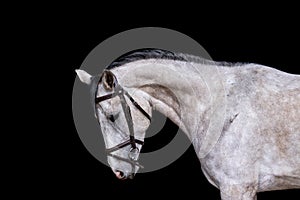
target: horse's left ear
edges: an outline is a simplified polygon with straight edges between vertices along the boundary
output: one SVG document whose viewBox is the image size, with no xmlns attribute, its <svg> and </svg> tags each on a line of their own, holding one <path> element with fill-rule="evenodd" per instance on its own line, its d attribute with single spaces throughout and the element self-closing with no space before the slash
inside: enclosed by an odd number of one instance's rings
<svg viewBox="0 0 300 200">
<path fill-rule="evenodd" d="M 92 80 L 91 81 L 92 76 L 90 74 L 83 70 L 77 69 L 75 70 L 78 76 L 81 81 L 82 82 L 86 84 L 90 85 Z"/>
<path fill-rule="evenodd" d="M 112 91 L 115 87 L 117 83 L 116 77 L 115 76 L 112 72 L 108 71 L 104 71 L 101 78 L 102 82 L 103 85 L 106 90 Z"/>
</svg>

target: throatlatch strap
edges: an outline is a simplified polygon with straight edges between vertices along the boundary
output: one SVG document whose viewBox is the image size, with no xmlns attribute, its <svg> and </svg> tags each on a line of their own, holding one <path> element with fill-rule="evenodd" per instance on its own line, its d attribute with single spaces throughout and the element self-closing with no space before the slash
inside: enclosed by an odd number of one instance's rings
<svg viewBox="0 0 300 200">
<path fill-rule="evenodd" d="M 126 96 L 128 96 L 128 97 L 135 107 L 147 118 L 148 118 L 148 119 L 151 123 L 151 118 L 149 114 L 134 100 L 128 93 L 128 92 L 125 91 Z"/>
</svg>

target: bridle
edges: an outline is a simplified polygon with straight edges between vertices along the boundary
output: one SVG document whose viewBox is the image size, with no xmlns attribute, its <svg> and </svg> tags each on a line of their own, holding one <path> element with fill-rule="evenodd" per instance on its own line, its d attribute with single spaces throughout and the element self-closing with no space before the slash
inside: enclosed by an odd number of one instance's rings
<svg viewBox="0 0 300 200">
<path fill-rule="evenodd" d="M 134 106 L 151 122 L 151 118 L 149 114 L 135 101 L 127 91 L 122 88 L 122 86 L 117 83 L 115 85 L 115 89 L 113 93 L 98 97 L 97 96 L 98 86 L 101 81 L 101 78 L 97 85 L 95 95 L 95 107 L 96 109 L 99 104 L 99 103 L 106 100 L 111 99 L 118 96 L 120 99 L 121 104 L 123 112 L 124 112 L 130 135 L 129 134 L 129 139 L 116 145 L 115 146 L 110 148 L 106 148 L 106 151 L 107 155 L 128 163 L 131 164 L 132 168 L 132 174 L 134 174 L 136 165 L 143 169 L 143 166 L 138 163 L 137 160 L 139 150 L 136 144 L 144 145 L 144 142 L 134 137 L 134 129 L 132 117 L 130 108 L 126 101 L 125 96 L 127 96 Z M 128 155 L 128 158 L 124 158 L 113 154 L 112 153 L 118 150 L 127 146 L 131 144 L 131 148 Z M 99 118 L 98 113 L 96 110 L 96 114 L 97 118 Z M 115 80 L 117 81 L 116 77 L 113 75 Z"/>
</svg>

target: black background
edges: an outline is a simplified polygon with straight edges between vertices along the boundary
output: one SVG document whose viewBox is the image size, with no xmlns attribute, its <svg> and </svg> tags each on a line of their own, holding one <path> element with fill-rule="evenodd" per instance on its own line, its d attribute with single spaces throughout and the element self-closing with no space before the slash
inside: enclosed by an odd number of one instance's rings
<svg viewBox="0 0 300 200">
<path fill-rule="evenodd" d="M 40 124 L 47 126 L 51 134 L 40 136 L 40 146 L 32 151 L 44 151 L 47 156 L 36 155 L 34 159 L 39 160 L 39 164 L 34 166 L 26 176 L 27 179 L 33 178 L 32 173 L 36 174 L 33 187 L 45 196 L 66 197 L 80 197 L 91 196 L 102 199 L 108 194 L 114 197 L 157 198 L 161 196 L 178 195 L 183 195 L 187 198 L 195 197 L 205 199 L 220 199 L 219 190 L 210 185 L 202 173 L 199 162 L 192 148 L 191 148 L 177 161 L 165 168 L 154 172 L 136 175 L 135 179 L 123 181 L 117 180 L 111 170 L 93 157 L 85 148 L 77 134 L 72 117 L 71 101 L 73 85 L 76 75 L 74 70 L 78 68 L 91 50 L 105 39 L 118 33 L 133 28 L 151 26 L 169 28 L 183 33 L 191 37 L 204 47 L 214 60 L 234 62 L 252 62 L 267 65 L 287 72 L 300 74 L 299 57 L 299 48 L 300 42 L 297 15 L 292 12 L 284 17 L 276 12 L 270 14 L 262 12 L 251 11 L 245 12 L 225 11 L 223 15 L 212 17 L 194 15 L 184 19 L 179 15 L 177 19 L 165 14 L 160 15 L 155 19 L 145 19 L 145 13 L 123 19 L 124 12 L 117 16 L 115 20 L 110 19 L 114 12 L 98 15 L 96 11 L 91 14 L 65 14 L 65 9 L 57 12 L 50 13 L 43 19 L 41 24 L 35 22 L 37 26 L 31 36 L 39 38 L 40 43 L 35 47 L 41 57 L 43 67 L 37 69 L 36 73 L 49 75 L 48 82 L 44 83 L 45 88 L 49 86 L 50 90 L 45 98 L 52 101 L 53 109 L 47 110 L 49 115 L 54 114 L 51 122 L 54 126 L 49 127 L 43 119 Z M 258 199 L 299 199 L 299 191 L 295 190 L 258 193 Z M 166 142 L 172 131 L 176 129 L 176 125 L 170 124 L 167 130 L 154 138 L 151 142 L 152 144 Z M 29 21 L 38 17 L 34 15 Z M 46 105 L 44 100 L 41 104 Z"/>
</svg>

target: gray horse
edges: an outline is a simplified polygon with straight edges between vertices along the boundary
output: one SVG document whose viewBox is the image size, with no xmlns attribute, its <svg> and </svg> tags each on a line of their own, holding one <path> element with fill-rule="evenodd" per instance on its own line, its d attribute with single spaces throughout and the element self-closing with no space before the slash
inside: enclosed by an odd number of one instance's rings
<svg viewBox="0 0 300 200">
<path fill-rule="evenodd" d="M 141 166 L 137 162 L 146 132 L 151 120 L 152 110 L 156 110 L 167 116 L 182 129 L 192 143 L 200 161 L 202 170 L 209 182 L 220 190 L 222 200 L 255 200 L 257 192 L 284 189 L 300 188 L 300 76 L 286 73 L 272 68 L 257 64 L 234 64 L 210 61 L 194 56 L 155 49 L 141 49 L 126 54 L 120 57 L 107 67 L 100 76 L 92 76 L 82 70 L 76 70 L 81 81 L 91 86 L 91 94 L 96 117 L 100 123 L 108 155 L 108 162 L 116 176 L 121 179 L 132 178 Z"/>
</svg>

